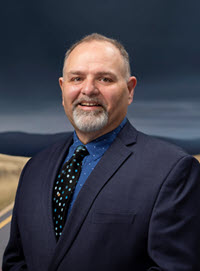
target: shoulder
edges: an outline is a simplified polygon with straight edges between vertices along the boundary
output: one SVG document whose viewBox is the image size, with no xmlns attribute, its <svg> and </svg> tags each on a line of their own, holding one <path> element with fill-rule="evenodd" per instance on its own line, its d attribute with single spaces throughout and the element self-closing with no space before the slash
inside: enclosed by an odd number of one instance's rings
<svg viewBox="0 0 200 271">
<path fill-rule="evenodd" d="M 128 145 L 127 146 L 133 153 L 132 159 L 140 163 L 143 167 L 151 169 L 156 168 L 157 171 L 165 169 L 168 170 L 172 169 L 180 160 L 185 159 L 190 163 L 189 161 L 194 161 L 195 159 L 198 165 L 198 161 L 192 156 L 188 154 L 185 150 L 180 147 L 161 139 L 146 134 L 137 130 L 128 122 L 124 129 L 126 131 L 122 131 L 122 135 L 119 137 L 124 138 L 122 137 L 128 138 Z M 130 145 L 131 140 L 131 136 L 133 139 Z"/>
<path fill-rule="evenodd" d="M 186 151 L 182 149 L 182 148 L 163 139 L 158 138 L 154 136 L 148 135 L 142 132 L 137 130 L 136 128 L 132 126 L 128 120 L 125 126 L 124 126 L 119 135 L 120 139 L 127 145 L 129 146 L 133 146 L 134 150 L 136 146 L 136 148 L 140 148 L 141 151 L 149 152 L 153 154 L 156 153 L 163 153 L 171 155 L 187 155 Z"/>
<path fill-rule="evenodd" d="M 146 153 L 149 152 L 153 155 L 156 154 L 171 156 L 176 156 L 178 157 L 185 156 L 189 155 L 184 149 L 178 146 L 163 139 L 158 139 L 157 137 L 148 135 L 138 131 L 137 140 L 138 145 L 143 149 Z"/>
<path fill-rule="evenodd" d="M 39 164 L 48 164 L 51 160 L 55 160 L 59 158 L 62 153 L 67 151 L 68 147 L 71 143 L 73 138 L 73 132 L 72 134 L 71 132 L 66 134 L 66 137 L 63 138 L 52 144 L 46 148 L 36 154 L 28 161 L 27 166 L 27 167 L 31 165 L 33 166 L 35 165 L 37 166 Z"/>
<path fill-rule="evenodd" d="M 138 132 L 138 142 L 141 140 L 143 143 L 143 152 L 147 155 L 149 159 L 155 159 L 158 164 L 162 164 L 162 165 L 166 164 L 171 166 L 171 168 L 176 167 L 176 168 L 180 166 L 181 169 L 195 167 L 199 169 L 200 171 L 200 165 L 198 160 L 193 156 L 189 154 L 182 148 L 174 144 L 164 140 Z"/>
</svg>

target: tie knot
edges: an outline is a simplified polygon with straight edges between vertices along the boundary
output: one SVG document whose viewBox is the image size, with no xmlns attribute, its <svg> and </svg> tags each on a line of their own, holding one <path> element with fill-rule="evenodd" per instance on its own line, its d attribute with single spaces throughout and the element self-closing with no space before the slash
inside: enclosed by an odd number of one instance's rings
<svg viewBox="0 0 200 271">
<path fill-rule="evenodd" d="M 81 145 L 77 147 L 73 155 L 75 157 L 73 158 L 78 158 L 82 160 L 83 158 L 89 154 L 89 153 L 86 147 L 82 145 Z"/>
</svg>

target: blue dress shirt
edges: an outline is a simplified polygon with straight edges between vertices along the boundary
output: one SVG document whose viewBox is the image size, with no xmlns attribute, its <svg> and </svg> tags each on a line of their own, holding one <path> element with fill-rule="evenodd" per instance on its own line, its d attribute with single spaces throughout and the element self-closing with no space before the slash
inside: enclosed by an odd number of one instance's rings
<svg viewBox="0 0 200 271">
<path fill-rule="evenodd" d="M 68 211 L 68 215 L 69 215 L 77 196 L 89 175 L 90 175 L 92 171 L 98 163 L 103 155 L 115 139 L 117 135 L 122 128 L 125 124 L 127 120 L 126 117 L 117 128 L 110 132 L 92 141 L 85 145 L 89 153 L 83 160 L 82 163 L 82 168 L 81 173 L 72 198 Z M 64 163 L 68 161 L 72 156 L 78 146 L 83 144 L 79 139 L 77 136 L 76 132 L 74 130 L 73 140 L 73 144 L 70 146 L 68 154 L 64 162 Z"/>
</svg>

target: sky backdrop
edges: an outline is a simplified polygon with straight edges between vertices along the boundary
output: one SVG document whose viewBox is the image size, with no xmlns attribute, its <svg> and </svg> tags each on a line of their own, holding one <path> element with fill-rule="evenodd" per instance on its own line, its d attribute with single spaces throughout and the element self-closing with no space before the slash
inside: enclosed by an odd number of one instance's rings
<svg viewBox="0 0 200 271">
<path fill-rule="evenodd" d="M 55 133 L 72 129 L 65 115 L 61 105 L 61 94 L 58 84 L 58 78 L 61 74 L 64 54 L 66 50 L 71 44 L 87 34 L 97 32 L 119 40 L 123 43 L 130 55 L 132 74 L 138 78 L 138 84 L 135 91 L 135 99 L 129 110 L 128 116 L 131 121 L 138 129 L 150 134 L 180 138 L 200 138 L 200 37 L 199 33 L 200 25 L 200 2 L 195 0 L 187 1 L 166 1 L 154 0 L 150 1 L 138 0 L 103 0 L 99 1 L 85 0 L 64 1 L 41 0 L 29 1 L 21 0 L 1 3 L 0 16 L 1 33 L 0 52 L 0 132 L 7 131 L 22 131 L 34 133 Z"/>
</svg>

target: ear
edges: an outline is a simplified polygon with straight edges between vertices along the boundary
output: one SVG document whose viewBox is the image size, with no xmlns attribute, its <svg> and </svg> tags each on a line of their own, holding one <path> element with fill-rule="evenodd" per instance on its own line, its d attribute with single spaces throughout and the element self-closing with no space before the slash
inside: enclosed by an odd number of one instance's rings
<svg viewBox="0 0 200 271">
<path fill-rule="evenodd" d="M 59 80 L 59 84 L 62 91 L 63 91 L 63 84 L 64 80 L 63 77 L 60 77 Z"/>
<path fill-rule="evenodd" d="M 62 93 L 62 105 L 64 106 L 63 92 L 63 85 L 64 81 L 63 77 L 60 77 L 59 79 L 59 83 Z"/>
<path fill-rule="evenodd" d="M 136 77 L 132 76 L 131 76 L 128 81 L 127 84 L 128 89 L 129 93 L 128 100 L 128 105 L 130 105 L 132 103 L 134 94 L 134 90 L 136 86 L 137 82 L 137 81 Z"/>
</svg>

